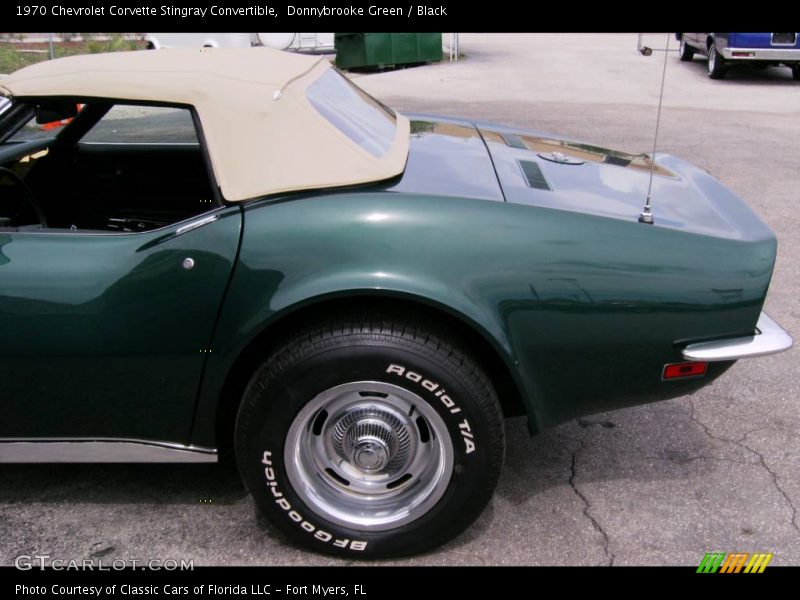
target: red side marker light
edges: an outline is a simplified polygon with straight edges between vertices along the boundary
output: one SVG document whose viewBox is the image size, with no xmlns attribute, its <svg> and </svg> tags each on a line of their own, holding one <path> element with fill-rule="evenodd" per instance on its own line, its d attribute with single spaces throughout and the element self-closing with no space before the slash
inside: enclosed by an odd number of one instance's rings
<svg viewBox="0 0 800 600">
<path fill-rule="evenodd" d="M 691 377 L 697 377 L 705 375 L 708 364 L 707 362 L 685 362 L 681 363 L 666 364 L 663 371 L 662 379 L 666 380 L 673 379 Z"/>
</svg>

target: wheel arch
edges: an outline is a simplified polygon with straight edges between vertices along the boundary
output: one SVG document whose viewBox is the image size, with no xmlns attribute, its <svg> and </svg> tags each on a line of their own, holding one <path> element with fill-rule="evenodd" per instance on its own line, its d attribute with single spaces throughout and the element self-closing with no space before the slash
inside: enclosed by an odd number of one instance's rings
<svg viewBox="0 0 800 600">
<path fill-rule="evenodd" d="M 216 407 L 216 437 L 218 449 L 231 448 L 236 414 L 247 383 L 255 370 L 264 358 L 288 333 L 307 320 L 358 308 L 369 309 L 377 308 L 402 311 L 434 318 L 443 323 L 456 338 L 470 349 L 486 372 L 496 390 L 505 417 L 527 415 L 531 431 L 537 431 L 537 421 L 525 400 L 525 386 L 518 373 L 508 346 L 473 318 L 449 306 L 428 298 L 407 293 L 385 290 L 359 289 L 327 294 L 306 299 L 287 307 L 273 315 L 239 353 L 228 370 Z"/>
</svg>

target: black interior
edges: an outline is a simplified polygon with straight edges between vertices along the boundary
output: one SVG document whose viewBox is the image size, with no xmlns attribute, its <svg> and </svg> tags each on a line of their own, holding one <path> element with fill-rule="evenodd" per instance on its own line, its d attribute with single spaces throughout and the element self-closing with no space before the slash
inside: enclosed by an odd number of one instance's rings
<svg viewBox="0 0 800 600">
<path fill-rule="evenodd" d="M 27 230 L 48 229 L 131 232 L 145 231 L 162 227 L 211 210 L 217 206 L 200 143 L 171 143 L 172 132 L 166 126 L 163 133 L 164 143 L 80 143 L 80 138 L 96 125 L 111 106 L 110 102 L 88 106 L 52 140 L 43 139 L 29 158 L 22 160 L 22 148 L 0 166 L 0 228 Z M 18 144 L 13 142 L 4 145 L 8 151 Z"/>
<path fill-rule="evenodd" d="M 45 157 L 37 159 L 25 178 L 47 219 L 49 228 L 114 231 L 145 231 L 183 220 L 212 209 L 212 192 L 200 148 L 194 145 L 133 145 L 77 144 L 72 146 L 53 146 Z"/>
</svg>

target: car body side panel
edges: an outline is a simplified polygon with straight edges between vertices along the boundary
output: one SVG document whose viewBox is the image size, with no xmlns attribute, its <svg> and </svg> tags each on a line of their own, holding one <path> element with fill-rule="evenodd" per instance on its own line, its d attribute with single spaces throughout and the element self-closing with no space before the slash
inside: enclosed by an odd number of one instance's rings
<svg viewBox="0 0 800 600">
<path fill-rule="evenodd" d="M 184 223 L 137 234 L 103 234 L 46 230 L 36 233 L 0 232 L 0 438 L 124 438 L 181 443 L 188 443 L 197 393 L 212 331 L 235 260 L 240 238 L 241 212 L 239 207 L 217 209 L 215 221 L 179 234 Z M 186 257 L 195 261 L 192 270 L 182 266 Z"/>
<path fill-rule="evenodd" d="M 663 364 L 681 361 L 680 346 L 693 341 L 751 334 L 761 310 L 774 264 L 775 237 L 752 241 L 723 239 L 603 217 L 504 202 L 394 193 L 345 192 L 280 202 L 251 204 L 245 208 L 244 233 L 239 260 L 219 321 L 199 402 L 193 444 L 214 445 L 215 410 L 225 377 L 239 354 L 259 333 L 295 307 L 324 298 L 365 292 L 417 298 L 448 309 L 485 335 L 516 377 L 534 430 L 583 414 L 689 393 L 725 370 L 731 363 L 714 364 L 705 378 L 678 382 L 661 382 Z"/>
<path fill-rule="evenodd" d="M 693 47 L 703 55 L 707 55 L 707 40 L 709 36 L 717 36 L 721 35 L 724 36 L 727 34 L 702 33 L 698 33 L 684 33 L 683 35 L 686 40 L 687 44 Z"/>
<path fill-rule="evenodd" d="M 725 45 L 738 48 L 780 48 L 800 50 L 800 36 L 795 37 L 794 43 L 782 43 L 773 39 L 773 34 L 768 32 L 757 32 L 752 33 L 737 33 L 715 34 L 718 36 L 725 36 Z"/>
</svg>

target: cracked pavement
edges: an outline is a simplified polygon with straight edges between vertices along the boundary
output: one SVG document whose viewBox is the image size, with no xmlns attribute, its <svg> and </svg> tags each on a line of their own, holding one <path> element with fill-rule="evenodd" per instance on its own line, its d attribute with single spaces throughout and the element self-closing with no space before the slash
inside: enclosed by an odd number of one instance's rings
<svg viewBox="0 0 800 600">
<path fill-rule="evenodd" d="M 596 518 L 590 512 L 592 505 L 580 490 L 575 481 L 577 473 L 577 469 L 576 465 L 578 456 L 586 447 L 582 439 L 569 438 L 573 441 L 577 443 L 576 449 L 571 453 L 570 468 L 568 482 L 575 494 L 583 502 L 583 514 L 591 523 L 594 528 L 602 537 L 602 544 L 604 553 L 607 558 L 606 565 L 613 566 L 614 562 L 614 555 L 610 549 L 610 543 L 608 534 L 603 528 Z M 596 424 L 582 419 L 578 421 L 579 425 L 588 424 L 593 425 Z M 611 421 L 607 423 L 613 424 Z"/>
<path fill-rule="evenodd" d="M 522 418 L 507 421 L 507 462 L 494 499 L 479 520 L 461 536 L 436 552 L 388 564 L 457 565 L 697 565 L 706 551 L 774 552 L 773 565 L 800 565 L 800 430 L 798 348 L 777 356 L 740 362 L 711 386 L 689 397 L 585 417 L 529 438 Z M 345 564 L 292 547 L 258 515 L 231 465 L 152 465 L 4 465 L 0 467 L 0 564 L 9 565 L 18 554 L 47 553 L 59 558 L 185 558 L 200 564 Z M 358 83 L 398 110 L 456 115 L 552 131 L 600 145 L 640 151 L 651 149 L 663 53 L 646 58 L 635 53 L 636 34 L 585 36 L 463 34 L 461 45 L 468 58 L 464 62 L 358 76 Z M 796 339 L 800 336 L 800 225 L 796 203 L 800 180 L 800 84 L 791 81 L 787 68 L 735 73 L 722 82 L 706 79 L 703 62 L 680 63 L 673 52 L 668 59 L 659 148 L 705 167 L 747 201 L 777 233 L 779 254 L 766 308 Z M 664 36 L 650 36 L 648 46 L 663 47 Z"/>
</svg>

